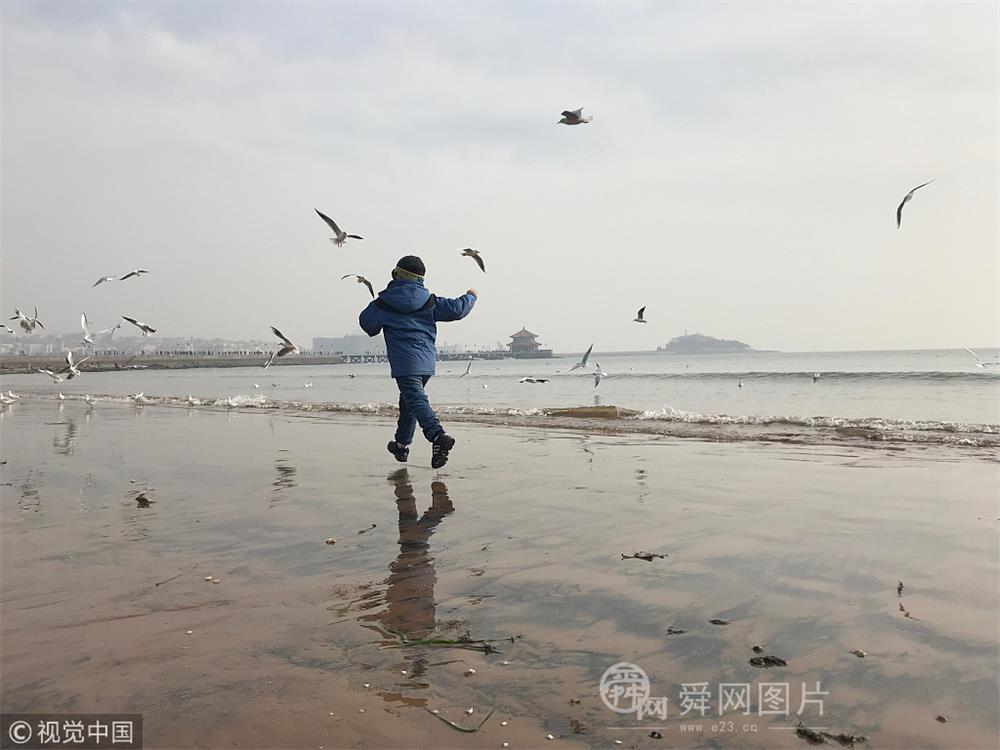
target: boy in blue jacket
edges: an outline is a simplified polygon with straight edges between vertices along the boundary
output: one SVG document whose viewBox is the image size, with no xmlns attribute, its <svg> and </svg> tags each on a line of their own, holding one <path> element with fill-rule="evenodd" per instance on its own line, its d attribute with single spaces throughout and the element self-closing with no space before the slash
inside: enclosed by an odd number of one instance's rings
<svg viewBox="0 0 1000 750">
<path fill-rule="evenodd" d="M 404 256 L 392 272 L 392 281 L 359 316 L 360 327 L 372 338 L 383 331 L 391 371 L 400 391 L 398 424 L 394 440 L 387 444 L 388 451 L 400 462 L 406 462 L 417 423 L 432 446 L 431 466 L 436 469 L 444 466 L 456 441 L 446 434 L 429 402 L 424 388 L 436 370 L 436 323 L 459 320 L 467 316 L 477 300 L 477 290 L 471 289 L 464 295 L 455 299 L 437 298 L 424 287 L 425 265 L 418 256 Z"/>
</svg>

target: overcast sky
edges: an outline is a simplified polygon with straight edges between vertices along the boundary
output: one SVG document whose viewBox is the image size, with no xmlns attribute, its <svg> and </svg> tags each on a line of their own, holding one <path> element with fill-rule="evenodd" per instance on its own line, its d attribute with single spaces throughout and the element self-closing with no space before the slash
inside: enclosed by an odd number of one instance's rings
<svg viewBox="0 0 1000 750">
<path fill-rule="evenodd" d="M 651 349 L 687 329 L 781 350 L 994 346 L 1000 343 L 998 236 L 998 5 L 992 2 L 935 4 L 442 4 L 6 2 L 2 4 L 2 305 L 7 314 L 36 305 L 48 329 L 74 331 L 83 310 L 101 328 L 123 313 L 151 323 L 164 335 L 265 338 L 272 323 L 306 347 L 313 337 L 358 332 L 357 314 L 369 299 L 364 288 L 339 277 L 362 273 L 381 289 L 400 254 L 422 255 L 432 292 L 452 297 L 475 285 L 482 297 L 469 320 L 440 327 L 439 343 L 494 344 L 525 325 L 558 351 Z M 314 206 L 366 239 L 336 249 Z M 578 127 L 556 125 L 561 109 L 582 107 L 595 121 Z M 149 268 L 144 278 L 90 288 L 97 276 Z M 907 206 L 898 232 L 894 208 L 911 187 L 934 178 Z M 458 252 L 466 245 L 481 250 L 488 274 Z M 648 305 L 646 327 L 631 323 L 640 305 Z"/>
</svg>

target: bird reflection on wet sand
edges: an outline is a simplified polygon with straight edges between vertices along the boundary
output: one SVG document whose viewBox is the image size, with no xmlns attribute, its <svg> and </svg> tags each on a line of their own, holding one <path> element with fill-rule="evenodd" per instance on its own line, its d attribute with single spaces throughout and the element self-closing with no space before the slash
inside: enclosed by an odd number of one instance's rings
<svg viewBox="0 0 1000 750">
<path fill-rule="evenodd" d="M 275 468 L 277 472 L 277 476 L 272 485 L 274 489 L 272 496 L 272 502 L 280 501 L 284 492 L 293 489 L 297 486 L 296 480 L 297 468 L 288 464 L 289 459 L 281 454 L 287 453 L 287 450 L 279 450 L 279 455 L 275 462 Z"/>
</svg>

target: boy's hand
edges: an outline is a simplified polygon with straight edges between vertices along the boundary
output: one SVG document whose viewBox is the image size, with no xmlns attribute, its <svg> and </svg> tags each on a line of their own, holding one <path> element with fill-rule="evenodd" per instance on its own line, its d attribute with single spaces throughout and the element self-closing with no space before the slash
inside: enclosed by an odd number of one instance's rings
<svg viewBox="0 0 1000 750">
<path fill-rule="evenodd" d="M 478 293 L 476 289 L 475 288 L 471 288 L 467 290 L 467 294 L 470 294 L 478 298 Z"/>
</svg>

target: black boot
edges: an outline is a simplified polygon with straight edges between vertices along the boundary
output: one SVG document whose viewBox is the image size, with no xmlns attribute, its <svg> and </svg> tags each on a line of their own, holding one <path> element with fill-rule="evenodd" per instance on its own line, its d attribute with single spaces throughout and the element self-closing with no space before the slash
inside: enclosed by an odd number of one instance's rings
<svg viewBox="0 0 1000 750">
<path fill-rule="evenodd" d="M 393 455 L 398 462 L 405 462 L 408 460 L 409 446 L 403 446 L 399 444 L 394 440 L 388 443 L 387 446 L 388 451 Z"/>
<path fill-rule="evenodd" d="M 454 438 L 443 433 L 434 440 L 432 447 L 432 455 L 431 464 L 432 468 L 437 469 L 441 468 L 447 463 L 450 450 L 453 448 L 456 442 Z"/>
</svg>

